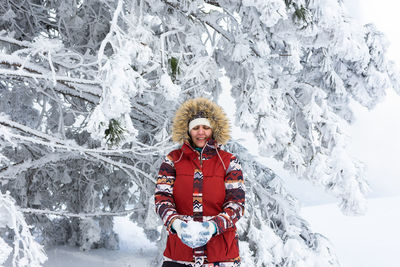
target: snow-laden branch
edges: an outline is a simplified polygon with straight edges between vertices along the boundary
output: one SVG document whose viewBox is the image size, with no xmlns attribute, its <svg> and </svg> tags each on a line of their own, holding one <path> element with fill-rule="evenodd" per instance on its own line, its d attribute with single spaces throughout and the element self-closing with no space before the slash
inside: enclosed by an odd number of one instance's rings
<svg viewBox="0 0 400 267">
<path fill-rule="evenodd" d="M 134 155 L 140 156 L 151 155 L 158 155 L 166 149 L 166 147 L 162 145 L 167 141 L 163 140 L 155 146 L 150 146 L 143 144 L 135 149 L 104 150 L 98 149 L 88 149 L 77 146 L 73 140 L 62 140 L 42 133 L 20 124 L 11 121 L 3 117 L 0 117 L 0 124 L 15 128 L 22 130 L 26 133 L 32 134 L 46 140 L 41 140 L 37 138 L 14 134 L 13 132 L 2 133 L 7 135 L 5 139 L 15 138 L 26 142 L 30 142 L 35 144 L 48 146 L 52 149 L 60 149 L 72 152 L 77 152 L 76 154 L 72 153 L 58 154 L 57 153 L 49 154 L 39 159 L 32 161 L 27 161 L 7 167 L 0 171 L 0 175 L 2 179 L 15 179 L 19 173 L 26 171 L 33 168 L 39 168 L 51 163 L 59 162 L 65 160 L 84 157 L 98 160 L 116 167 L 123 171 L 134 181 L 140 186 L 141 186 L 138 175 L 142 176 L 149 180 L 152 184 L 156 182 L 153 176 L 140 169 L 128 164 L 111 159 L 111 158 L 100 155 L 103 154 L 120 158 L 125 158 L 130 159 Z M 172 145 L 169 149 L 173 147 Z"/>
<path fill-rule="evenodd" d="M 0 76 L 4 77 L 7 79 L 13 79 L 20 80 L 24 78 L 32 79 L 36 84 L 40 80 L 44 80 L 49 81 L 53 79 L 58 82 L 57 86 L 54 86 L 54 90 L 62 94 L 83 99 L 92 103 L 97 103 L 101 95 L 100 81 L 56 75 L 52 76 L 48 69 L 38 64 L 36 64 L 19 57 L 5 54 L 0 54 L 0 65 L 6 66 L 8 68 L 0 68 Z"/>
<path fill-rule="evenodd" d="M 13 267 L 18 267 L 27 266 L 38 267 L 42 265 L 47 259 L 42 246 L 36 242 L 30 231 L 30 227 L 26 222 L 23 215 L 16 205 L 14 199 L 7 193 L 3 195 L 0 191 L 0 228 L 8 227 L 14 232 L 13 251 L 11 262 Z M 5 255 L 5 259 L 7 259 L 9 255 Z"/>
<path fill-rule="evenodd" d="M 108 216 L 125 216 L 135 212 L 142 211 L 146 209 L 144 208 L 138 208 L 121 211 L 115 212 L 104 212 L 98 211 L 100 212 L 84 213 L 75 213 L 60 211 L 53 211 L 46 209 L 40 210 L 42 209 L 24 208 L 19 208 L 20 211 L 26 213 L 39 214 L 52 215 L 68 217 L 72 217 L 84 219 L 85 218 L 91 217 Z"/>
<path fill-rule="evenodd" d="M 95 88 L 91 87 L 94 85 L 84 84 L 79 85 L 75 84 L 74 86 L 64 81 L 59 81 L 59 86 L 56 86 L 53 90 L 65 96 L 67 96 L 80 99 L 86 101 L 90 103 L 95 104 L 99 102 L 99 96 L 94 95 L 90 93 L 86 93 L 81 91 L 90 91 Z M 6 74 L 2 75 L 2 71 L 0 69 L 0 75 L 9 79 L 13 79 L 19 81 L 23 80 L 24 77 L 19 77 L 21 76 L 15 75 L 7 76 Z M 38 92 L 43 92 L 42 90 L 38 90 Z M 34 78 L 33 81 L 37 82 Z"/>
<path fill-rule="evenodd" d="M 37 130 L 31 128 L 8 119 L 4 116 L 0 116 L 0 124 L 5 126 L 11 128 L 18 130 L 35 137 L 40 138 L 40 139 L 31 138 L 26 136 L 17 135 L 10 132 L 6 133 L 13 137 L 24 140 L 33 142 L 34 143 L 45 144 L 47 143 L 40 140 L 43 140 L 49 141 L 49 146 L 53 146 L 55 147 L 59 146 L 62 148 L 66 148 L 72 145 L 73 146 L 75 141 L 71 140 L 65 140 L 59 139 L 53 136 L 49 135 Z"/>
<path fill-rule="evenodd" d="M 115 161 L 109 158 L 93 153 L 86 153 L 90 156 L 96 159 L 100 160 L 104 162 L 112 165 L 122 170 L 129 175 L 132 180 L 138 180 L 138 178 L 132 175 L 133 174 L 127 170 L 130 170 L 134 172 L 134 173 L 138 173 L 140 174 L 151 182 L 155 184 L 156 182 L 155 178 L 151 175 L 135 167 L 125 163 Z M 139 187 L 142 183 L 138 183 Z"/>
<path fill-rule="evenodd" d="M 6 36 L 0 36 L 0 41 L 6 42 L 12 44 L 18 45 L 18 46 L 26 48 L 31 46 L 31 42 L 25 41 L 19 41 L 13 38 Z"/>
<path fill-rule="evenodd" d="M 5 76 L 25 77 L 35 79 L 40 79 L 51 80 L 49 76 L 53 76 L 56 82 L 68 82 L 80 84 L 99 85 L 100 85 L 100 81 L 96 81 L 78 78 L 73 78 L 71 77 L 54 75 L 54 76 L 50 73 L 46 74 L 38 74 L 26 71 L 18 70 L 17 70 L 0 69 L 0 75 Z M 93 91 L 89 92 L 85 92 L 85 93 L 89 93 L 98 96 L 100 96 L 100 90 L 96 88 L 93 88 Z M 3 62 L 1 62 L 1 64 L 6 64 Z"/>
<path fill-rule="evenodd" d="M 184 29 L 180 30 L 176 29 L 177 30 L 173 30 L 166 32 L 162 33 L 160 36 L 160 44 L 161 56 L 162 68 L 165 73 L 167 73 L 166 63 L 164 62 L 167 62 L 165 56 L 165 46 L 166 38 L 167 36 L 176 34 L 180 32 L 184 32 Z"/>
<path fill-rule="evenodd" d="M 43 145 L 53 149 L 59 149 L 67 151 L 75 151 L 79 153 L 93 153 L 104 154 L 112 156 L 120 156 L 127 153 L 139 155 L 143 156 L 150 155 L 159 155 L 160 150 L 164 151 L 169 148 L 174 148 L 176 145 L 169 145 L 171 146 L 156 148 L 158 147 L 146 148 L 137 147 L 130 149 L 118 149 L 114 150 L 106 149 L 89 149 L 82 147 L 74 145 L 67 144 L 74 141 L 72 140 L 68 140 L 64 142 L 60 139 L 53 139 L 53 141 L 42 141 L 37 139 L 33 137 L 29 137 L 8 132 L 6 136 L 19 140 L 32 143 L 39 145 Z M 54 140 L 58 140 L 55 143 Z M 65 144 L 59 144 L 63 142 Z M 1 120 L 0 124 L 2 124 Z"/>
<path fill-rule="evenodd" d="M 26 160 L 22 162 L 8 166 L 0 170 L 0 179 L 16 179 L 17 175 L 30 169 L 37 169 L 45 166 L 50 163 L 54 163 L 58 162 L 72 159 L 81 158 L 83 155 L 68 153 L 63 154 L 55 153 L 47 154 L 41 158 L 36 160 Z"/>
<path fill-rule="evenodd" d="M 224 38 L 230 42 L 234 42 L 235 39 L 233 35 L 227 31 L 224 30 L 216 21 L 217 20 L 210 19 L 208 15 L 207 14 L 203 15 L 197 13 L 191 12 L 187 12 L 181 9 L 179 3 L 171 2 L 167 0 L 163 0 L 164 3 L 171 7 L 172 7 L 182 14 L 183 16 L 193 18 L 212 28 L 217 32 L 223 36 Z"/>
<path fill-rule="evenodd" d="M 110 29 L 103 41 L 102 41 L 98 51 L 98 56 L 97 54 L 98 62 L 98 68 L 101 69 L 102 67 L 102 61 L 104 56 L 104 52 L 106 45 L 110 43 L 112 38 L 115 33 L 115 32 L 119 30 L 118 23 L 118 18 L 122 10 L 123 5 L 123 1 L 119 0 L 115 11 L 114 12 L 112 20 L 110 23 Z"/>
<path fill-rule="evenodd" d="M 174 147 L 174 145 L 164 146 L 164 145 L 170 138 L 161 141 L 151 146 L 137 142 L 138 146 L 134 147 L 130 149 L 107 149 L 103 148 L 95 149 L 90 149 L 77 145 L 74 140 L 64 140 L 41 132 L 21 124 L 15 122 L 8 119 L 3 116 L 0 116 L 0 125 L 3 125 L 7 127 L 21 131 L 27 134 L 32 135 L 32 137 L 23 135 L 16 134 L 10 131 L 4 132 L 2 134 L 15 139 L 40 145 L 43 145 L 55 149 L 60 149 L 68 151 L 74 151 L 78 152 L 82 154 L 87 153 L 95 153 L 113 155 L 118 156 L 118 155 L 127 153 L 141 155 L 158 155 L 161 149 L 163 151 Z"/>
</svg>

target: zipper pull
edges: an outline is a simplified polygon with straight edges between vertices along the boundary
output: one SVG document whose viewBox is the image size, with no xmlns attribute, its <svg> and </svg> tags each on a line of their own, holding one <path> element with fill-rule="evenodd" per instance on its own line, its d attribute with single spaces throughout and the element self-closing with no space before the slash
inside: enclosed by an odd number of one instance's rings
<svg viewBox="0 0 400 267">
<path fill-rule="evenodd" d="M 202 169 L 202 156 L 203 152 L 206 147 L 208 143 L 208 141 L 207 141 L 201 151 L 200 156 L 200 165 Z"/>
</svg>

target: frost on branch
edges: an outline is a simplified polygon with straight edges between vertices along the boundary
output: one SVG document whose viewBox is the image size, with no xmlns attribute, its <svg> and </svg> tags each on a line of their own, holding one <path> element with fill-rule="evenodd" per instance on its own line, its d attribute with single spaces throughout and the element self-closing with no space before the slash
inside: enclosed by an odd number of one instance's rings
<svg viewBox="0 0 400 267">
<path fill-rule="evenodd" d="M 14 200 L 8 193 L 4 194 L 0 192 L 0 264 L 3 264 L 11 256 L 11 262 L 13 267 L 39 267 L 48 259 L 44 252 L 42 246 L 35 241 L 30 231 L 30 227 L 26 222 L 22 212 L 18 210 Z M 12 234 L 5 235 L 7 231 L 12 231 Z M 6 237 L 7 244 L 5 241 Z"/>
<path fill-rule="evenodd" d="M 321 186 L 339 199 L 342 210 L 348 214 L 360 214 L 365 212 L 365 195 L 368 190 L 368 185 L 364 177 L 364 166 L 345 151 L 347 138 L 343 125 L 351 122 L 355 119 L 349 105 L 352 99 L 369 108 L 373 107 L 384 97 L 387 87 L 399 88 L 399 80 L 392 63 L 388 60 L 385 52 L 387 45 L 382 34 L 370 25 L 360 26 L 346 14 L 340 2 L 334 0 L 324 1 L 299 1 L 280 1 L 286 4 L 285 12 L 279 12 L 282 16 L 268 16 L 279 10 L 274 1 L 243 1 L 242 7 L 223 0 L 222 9 L 230 10 L 228 14 L 236 13 L 235 19 L 226 14 L 226 19 L 230 25 L 238 25 L 240 19 L 240 27 L 227 27 L 223 34 L 228 37 L 220 39 L 221 48 L 215 51 L 219 64 L 224 67 L 232 85 L 232 94 L 236 102 L 236 124 L 243 129 L 254 133 L 259 143 L 260 155 L 271 156 L 284 163 L 285 168 L 299 176 Z M 244 41 L 240 39 L 228 38 L 239 36 L 245 32 L 252 52 L 239 61 L 225 52 L 230 48 Z M 268 44 L 268 50 L 263 49 L 259 42 Z M 274 18 L 273 22 L 264 18 Z"/>
<path fill-rule="evenodd" d="M 169 75 L 164 73 L 163 75 L 162 73 L 160 80 L 160 84 L 164 89 L 165 90 L 164 92 L 167 100 L 172 101 L 177 100 L 179 96 L 180 91 L 181 91 L 179 86 L 175 85 L 172 81 Z"/>
<path fill-rule="evenodd" d="M 104 247 L 114 249 L 118 247 L 118 237 L 113 230 L 113 216 L 134 214 L 133 218 L 143 225 L 154 226 L 146 222 L 151 221 L 150 200 L 152 195 L 157 162 L 173 145 L 168 142 L 168 121 L 177 103 L 172 99 L 167 100 L 159 83 L 162 70 L 159 51 L 160 43 L 159 37 L 161 20 L 156 16 L 149 14 L 141 15 L 136 3 L 99 1 L 93 0 L 76 6 L 74 1 L 63 2 L 52 2 L 42 6 L 26 1 L 27 9 L 14 8 L 13 12 L 25 20 L 0 21 L 1 28 L 15 31 L 0 31 L 0 45 L 2 49 L 0 68 L 0 147 L 1 151 L 0 180 L 3 191 L 8 190 L 26 214 L 27 223 L 35 226 L 35 235 L 42 244 L 49 246 L 70 244 L 85 249 Z M 177 35 L 173 34 L 163 48 L 168 49 Z M 186 83 L 193 85 L 193 78 L 188 78 Z M 149 230 L 149 235 L 157 236 L 154 230 Z M 85 233 L 92 233 L 86 242 Z M 122 132 L 123 142 L 117 142 Z M 119 143 L 115 146 L 108 146 L 106 138 L 110 144 Z M 23 27 L 30 24 L 36 27 Z M 184 66 L 184 60 L 179 65 Z"/>
<path fill-rule="evenodd" d="M 141 26 L 140 22 L 136 27 L 135 23 L 138 23 L 137 18 L 132 17 L 131 26 L 129 33 L 124 32 L 118 25 L 118 19 L 122 10 L 122 1 L 119 1 L 118 5 L 115 11 L 113 19 L 111 23 L 110 30 L 100 47 L 100 52 L 98 57 L 99 69 L 99 75 L 98 79 L 102 81 L 102 96 L 100 102 L 96 107 L 88 119 L 87 129 L 95 139 L 103 140 L 105 132 L 111 120 L 118 120 L 126 131 L 126 135 L 130 140 L 134 140 L 137 132 L 129 116 L 131 109 L 130 99 L 134 98 L 145 90 L 148 89 L 149 85 L 140 73 L 149 62 L 151 58 L 151 51 L 146 43 L 152 38 L 152 33 Z M 108 58 L 105 50 L 108 45 L 114 53 Z"/>
</svg>

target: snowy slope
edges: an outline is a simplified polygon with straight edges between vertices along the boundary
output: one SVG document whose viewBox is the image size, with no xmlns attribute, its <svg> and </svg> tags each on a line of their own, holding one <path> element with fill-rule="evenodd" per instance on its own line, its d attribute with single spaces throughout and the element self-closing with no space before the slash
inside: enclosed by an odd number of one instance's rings
<svg viewBox="0 0 400 267">
<path fill-rule="evenodd" d="M 400 263 L 397 259 L 400 254 L 400 197 L 369 199 L 369 210 L 365 216 L 355 217 L 348 217 L 341 214 L 338 207 L 334 204 L 307 207 L 302 209 L 301 214 L 311 225 L 315 231 L 323 234 L 331 240 L 341 263 L 343 267 L 399 267 Z M 126 219 L 126 218 L 116 218 L 115 228 L 121 236 L 121 247 L 120 251 L 94 250 L 87 252 L 82 252 L 75 248 L 60 247 L 47 251 L 49 259 L 45 267 L 77 267 L 81 266 L 90 267 L 153 267 L 151 263 L 157 252 L 156 246 L 148 241 L 145 237 L 142 230 Z"/>
<path fill-rule="evenodd" d="M 330 239 L 334 246 L 342 267 L 400 267 L 400 262 L 397 257 L 400 253 L 400 197 L 369 199 L 367 215 L 357 217 L 352 217 L 344 216 L 334 204 L 303 208 L 302 215 L 311 225 L 312 229 L 323 234 Z"/>
</svg>

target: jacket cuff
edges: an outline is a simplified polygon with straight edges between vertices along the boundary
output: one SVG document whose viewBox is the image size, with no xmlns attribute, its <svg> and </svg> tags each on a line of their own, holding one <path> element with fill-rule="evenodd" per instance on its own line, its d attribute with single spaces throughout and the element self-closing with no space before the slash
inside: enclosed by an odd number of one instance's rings
<svg viewBox="0 0 400 267">
<path fill-rule="evenodd" d="M 228 215 L 224 213 L 220 213 L 220 214 L 211 219 L 216 225 L 217 230 L 216 235 L 220 234 L 224 232 L 228 229 L 233 227 L 234 225 Z"/>
<path fill-rule="evenodd" d="M 176 232 L 172 227 L 173 222 L 180 217 L 178 214 L 173 214 L 175 215 L 171 215 L 170 219 L 169 217 L 165 225 L 166 226 L 166 230 L 171 233 L 176 234 Z"/>
</svg>

